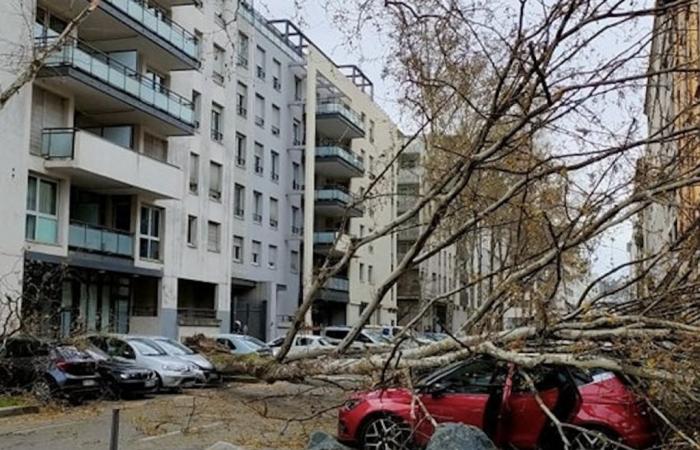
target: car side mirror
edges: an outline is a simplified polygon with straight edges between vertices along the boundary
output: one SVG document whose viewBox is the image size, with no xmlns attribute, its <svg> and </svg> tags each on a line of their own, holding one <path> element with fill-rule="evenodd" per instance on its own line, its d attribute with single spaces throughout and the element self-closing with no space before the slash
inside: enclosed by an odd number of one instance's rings
<svg viewBox="0 0 700 450">
<path fill-rule="evenodd" d="M 432 384 L 426 391 L 434 397 L 439 397 L 443 395 L 447 392 L 448 388 L 447 384 L 442 382 L 439 382 Z"/>
</svg>

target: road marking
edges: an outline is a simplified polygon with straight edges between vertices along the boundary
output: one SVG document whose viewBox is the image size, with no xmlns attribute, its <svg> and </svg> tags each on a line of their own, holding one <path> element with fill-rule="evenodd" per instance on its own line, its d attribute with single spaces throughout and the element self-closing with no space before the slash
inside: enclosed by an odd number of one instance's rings
<svg viewBox="0 0 700 450">
<path fill-rule="evenodd" d="M 51 424 L 32 428 L 28 429 L 12 431 L 5 433 L 1 433 L 0 436 L 3 436 L 28 434 L 49 429 L 57 428 L 80 424 L 82 422 L 64 422 L 66 423 Z"/>
<path fill-rule="evenodd" d="M 159 435 L 147 437 L 139 439 L 139 442 L 147 442 L 178 435 L 183 434 L 183 430 L 176 430 L 170 432 Z M 223 425 L 223 422 L 215 422 L 213 423 L 207 424 L 200 427 L 190 429 L 189 433 L 196 433 L 208 429 Z"/>
</svg>

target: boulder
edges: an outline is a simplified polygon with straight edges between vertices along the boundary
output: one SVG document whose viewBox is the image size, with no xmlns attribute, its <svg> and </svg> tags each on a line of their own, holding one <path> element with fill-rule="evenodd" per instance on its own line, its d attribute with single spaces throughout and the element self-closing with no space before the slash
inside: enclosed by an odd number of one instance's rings
<svg viewBox="0 0 700 450">
<path fill-rule="evenodd" d="M 461 424 L 451 423 L 439 425 L 429 442 L 426 450 L 496 450 L 495 446 L 483 431 L 474 427 Z"/>
<path fill-rule="evenodd" d="M 344 445 L 339 443 L 335 438 L 323 432 L 314 432 L 311 437 L 308 445 L 306 450 L 353 450 L 348 447 Z"/>
</svg>

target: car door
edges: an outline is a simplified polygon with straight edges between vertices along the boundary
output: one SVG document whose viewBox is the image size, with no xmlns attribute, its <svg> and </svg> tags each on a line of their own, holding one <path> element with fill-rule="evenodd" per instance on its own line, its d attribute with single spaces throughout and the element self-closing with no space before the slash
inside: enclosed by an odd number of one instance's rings
<svg viewBox="0 0 700 450">
<path fill-rule="evenodd" d="M 543 430 L 550 420 L 540 406 L 534 393 L 520 370 L 513 371 L 512 390 L 508 399 L 504 399 L 507 404 L 507 417 L 502 418 L 505 422 L 503 429 L 504 434 L 503 441 L 520 449 L 533 449 L 537 447 Z M 554 412 L 557 408 L 560 390 L 566 383 L 564 372 L 558 368 L 543 367 L 526 371 L 533 380 L 537 393 L 547 408 Z"/>
<path fill-rule="evenodd" d="M 430 392 L 430 386 L 427 392 L 421 395 L 421 400 L 427 410 L 436 422 L 456 422 L 474 426 L 481 429 L 485 428 L 485 414 L 490 397 L 493 391 L 496 372 L 496 363 L 488 359 L 476 359 L 458 366 L 454 371 L 448 373 L 443 377 L 434 381 L 432 385 L 434 391 Z M 429 420 L 419 421 L 418 433 L 431 435 L 433 431 Z"/>
</svg>

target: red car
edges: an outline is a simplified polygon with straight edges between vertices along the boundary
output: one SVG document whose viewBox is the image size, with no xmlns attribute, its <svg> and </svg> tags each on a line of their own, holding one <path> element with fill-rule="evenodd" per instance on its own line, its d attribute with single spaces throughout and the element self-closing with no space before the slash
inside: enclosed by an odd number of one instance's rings
<svg viewBox="0 0 700 450">
<path fill-rule="evenodd" d="M 525 378 L 516 367 L 488 358 L 475 358 L 445 367 L 417 382 L 417 396 L 435 422 L 454 422 L 468 424 L 484 430 L 497 446 L 522 449 L 563 449 L 559 433 L 543 411 Z M 634 449 L 646 448 L 653 443 L 655 434 L 647 411 L 621 380 L 611 372 L 595 371 L 588 373 L 547 366 L 527 371 L 533 381 L 541 399 L 561 422 L 577 426 L 567 429 L 571 450 L 624 448 L 613 443 L 614 440 Z M 424 410 L 407 389 L 396 388 L 372 391 L 353 395 L 339 411 L 338 438 L 343 442 L 360 447 L 365 450 L 395 450 L 426 445 L 434 429 Z"/>
</svg>

